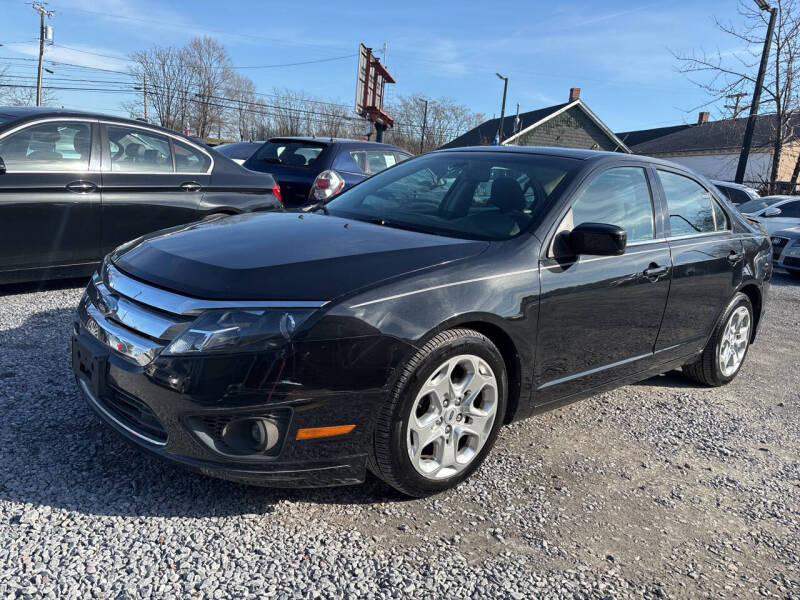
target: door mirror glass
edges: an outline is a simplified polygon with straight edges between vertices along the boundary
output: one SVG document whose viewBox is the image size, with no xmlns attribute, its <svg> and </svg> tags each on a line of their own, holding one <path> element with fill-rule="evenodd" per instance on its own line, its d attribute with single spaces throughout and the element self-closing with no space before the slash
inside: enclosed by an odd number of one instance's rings
<svg viewBox="0 0 800 600">
<path fill-rule="evenodd" d="M 772 206 L 767 208 L 764 212 L 764 217 L 770 218 L 779 216 L 782 212 L 780 208 Z"/>
<path fill-rule="evenodd" d="M 575 255 L 592 255 L 611 256 L 622 255 L 625 251 L 627 240 L 626 231 L 617 225 L 598 223 L 582 223 L 573 229 L 569 234 L 569 245 Z"/>
</svg>

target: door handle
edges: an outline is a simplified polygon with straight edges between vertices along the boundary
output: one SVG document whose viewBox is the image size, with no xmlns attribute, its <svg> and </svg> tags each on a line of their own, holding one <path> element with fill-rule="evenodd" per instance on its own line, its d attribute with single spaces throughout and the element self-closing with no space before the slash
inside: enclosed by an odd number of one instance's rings
<svg viewBox="0 0 800 600">
<path fill-rule="evenodd" d="M 743 258 L 743 253 L 736 253 L 735 251 L 731 250 L 727 258 L 729 263 L 732 265 L 734 265 L 741 261 Z"/>
<path fill-rule="evenodd" d="M 180 185 L 181 189 L 187 192 L 196 192 L 201 190 L 202 186 L 195 182 L 186 182 Z"/>
<path fill-rule="evenodd" d="M 644 276 L 653 282 L 657 281 L 660 277 L 667 274 L 668 270 L 668 266 L 659 266 L 655 263 L 651 263 L 650 265 L 643 273 Z"/>
<path fill-rule="evenodd" d="M 91 182 L 87 181 L 75 181 L 69 183 L 65 186 L 67 190 L 76 193 L 82 193 L 82 194 L 94 192 L 98 189 L 97 185 Z"/>
</svg>

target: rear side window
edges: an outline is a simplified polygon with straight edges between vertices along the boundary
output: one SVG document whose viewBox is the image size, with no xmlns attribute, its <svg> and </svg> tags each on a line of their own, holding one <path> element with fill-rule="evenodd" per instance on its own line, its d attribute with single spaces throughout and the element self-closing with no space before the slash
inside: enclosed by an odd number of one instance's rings
<svg viewBox="0 0 800 600">
<path fill-rule="evenodd" d="M 729 228 L 727 216 L 712 197 L 709 192 L 698 183 L 687 177 L 673 173 L 659 170 L 658 174 L 663 187 L 668 209 L 671 236 L 686 236 L 725 230 Z"/>
<path fill-rule="evenodd" d="M 91 127 L 89 123 L 66 121 L 43 123 L 24 128 L 0 140 L 0 156 L 4 161 L 8 171 L 88 171 L 91 142 Z"/>
<path fill-rule="evenodd" d="M 601 223 L 615 225 L 625 229 L 628 243 L 652 240 L 654 236 L 653 213 L 652 202 L 649 187 L 644 169 L 640 167 L 618 167 L 606 170 L 589 181 L 578 194 L 570 210 L 559 227 L 558 231 L 568 231 L 583 223 Z"/>
<path fill-rule="evenodd" d="M 258 160 L 268 163 L 283 164 L 288 166 L 305 167 L 313 166 L 319 156 L 327 146 L 321 143 L 297 140 L 271 140 L 262 146 L 250 160 Z"/>
<path fill-rule="evenodd" d="M 796 201 L 790 202 L 784 204 L 779 207 L 782 212 L 777 216 L 781 217 L 794 218 L 800 218 L 800 201 Z"/>
<path fill-rule="evenodd" d="M 130 172 L 169 173 L 173 172 L 173 162 L 169 139 L 165 136 L 141 129 L 127 126 L 108 125 L 107 130 L 112 172 Z"/>
<path fill-rule="evenodd" d="M 397 158 L 397 153 L 392 151 L 378 150 L 355 150 L 350 152 L 350 156 L 362 172 L 372 175 L 384 170 L 389 167 L 393 166 L 399 162 Z"/>
<path fill-rule="evenodd" d="M 206 173 L 211 164 L 211 160 L 206 154 L 195 148 L 177 140 L 173 140 L 175 156 L 175 165 L 177 173 Z"/>
</svg>

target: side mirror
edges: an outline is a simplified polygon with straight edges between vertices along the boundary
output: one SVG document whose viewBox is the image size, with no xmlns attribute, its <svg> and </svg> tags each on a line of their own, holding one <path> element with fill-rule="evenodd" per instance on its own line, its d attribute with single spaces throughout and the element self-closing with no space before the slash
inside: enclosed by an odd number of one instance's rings
<svg viewBox="0 0 800 600">
<path fill-rule="evenodd" d="M 764 211 L 763 216 L 768 218 L 773 217 L 779 216 L 782 212 L 780 208 L 774 206 L 770 206 Z"/>
<path fill-rule="evenodd" d="M 569 234 L 569 245 L 575 255 L 596 255 L 609 256 L 622 255 L 625 251 L 627 239 L 626 231 L 619 226 L 600 223 L 582 223 L 573 229 Z"/>
<path fill-rule="evenodd" d="M 6 173 L 6 166 L 2 158 L 0 156 L 0 174 L 2 174 Z"/>
</svg>

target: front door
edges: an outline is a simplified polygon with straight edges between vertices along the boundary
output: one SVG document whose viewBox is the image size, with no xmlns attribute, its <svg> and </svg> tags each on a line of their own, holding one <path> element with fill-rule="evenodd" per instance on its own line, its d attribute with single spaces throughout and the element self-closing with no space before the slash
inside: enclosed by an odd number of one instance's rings
<svg viewBox="0 0 800 600">
<path fill-rule="evenodd" d="M 125 242 L 147 233 L 201 219 L 201 203 L 204 191 L 209 186 L 211 161 L 206 154 L 181 141 L 153 130 L 122 124 L 103 124 L 104 157 L 102 181 L 102 228 L 101 245 L 104 253 Z"/>
<path fill-rule="evenodd" d="M 572 395 L 612 381 L 625 373 L 644 369 L 652 360 L 653 351 L 667 300 L 671 270 L 669 248 L 656 226 L 650 185 L 646 169 L 638 166 L 622 166 L 607 169 L 594 175 L 579 189 L 550 242 L 547 255 L 541 262 L 541 291 L 535 367 L 537 405 L 568 398 Z M 627 230 L 627 248 L 622 256 L 572 256 L 566 240 L 567 235 L 575 226 L 588 222 L 612 224 Z"/>
<path fill-rule="evenodd" d="M 669 241 L 674 266 L 668 304 L 656 347 L 665 358 L 684 356 L 703 348 L 718 318 L 742 280 L 744 264 L 742 234 L 733 233 L 730 219 L 709 191 L 698 182 L 684 174 L 659 168 L 658 174 L 668 215 Z"/>
<path fill-rule="evenodd" d="M 0 139 L 0 156 L 6 165 L 6 173 L 0 173 L 0 271 L 19 270 L 84 264 L 99 260 L 100 196 L 99 156 L 96 160 L 91 156 L 92 148 L 93 123 L 88 121 L 65 120 L 41 122 L 22 128 Z"/>
</svg>

